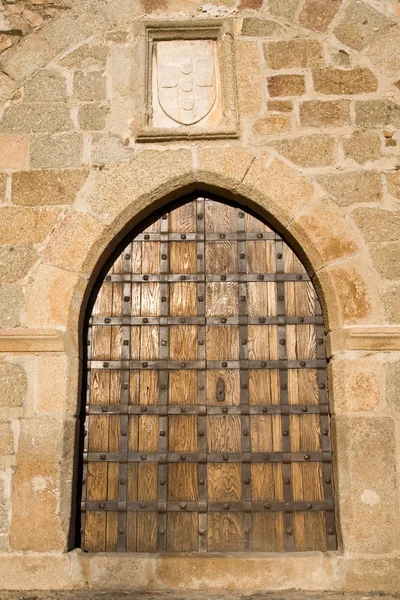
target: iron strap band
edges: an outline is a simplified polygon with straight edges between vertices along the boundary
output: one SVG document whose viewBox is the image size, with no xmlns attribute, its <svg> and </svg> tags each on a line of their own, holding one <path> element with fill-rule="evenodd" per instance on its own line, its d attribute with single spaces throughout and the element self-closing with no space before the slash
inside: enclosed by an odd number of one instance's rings
<svg viewBox="0 0 400 600">
<path fill-rule="evenodd" d="M 110 452 L 84 452 L 84 462 L 100 462 L 104 461 L 109 462 L 157 462 L 162 464 L 173 463 L 198 463 L 202 464 L 211 463 L 278 463 L 289 464 L 293 462 L 314 462 L 331 463 L 331 452 L 302 452 L 284 453 L 280 452 L 262 453 L 232 453 L 228 454 L 216 453 L 193 453 L 189 452 L 183 453 L 168 452 L 164 453 L 152 452 L 126 452 L 122 453 Z"/>
<path fill-rule="evenodd" d="M 154 511 L 160 514 L 164 514 L 168 512 L 184 511 L 191 512 L 260 512 L 284 512 L 289 513 L 298 512 L 313 511 L 328 512 L 333 511 L 334 507 L 333 502 L 309 501 L 311 502 L 283 502 L 279 501 L 263 502 L 216 502 L 208 501 L 166 502 L 160 507 L 157 501 L 128 500 L 122 507 L 117 501 L 105 501 L 88 501 L 81 506 L 82 510 L 87 511 L 95 511 L 99 510 L 110 511 L 122 511 L 126 510 L 131 511 L 137 510 L 146 511 Z"/>
</svg>

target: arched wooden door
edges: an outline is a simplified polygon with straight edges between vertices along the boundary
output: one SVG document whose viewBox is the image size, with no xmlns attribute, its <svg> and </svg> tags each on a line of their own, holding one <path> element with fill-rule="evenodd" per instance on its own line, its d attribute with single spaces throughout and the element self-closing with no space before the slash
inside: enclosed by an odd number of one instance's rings
<svg viewBox="0 0 400 600">
<path fill-rule="evenodd" d="M 209 198 L 197 197 L 156 217 L 147 228 L 137 231 L 98 284 L 97 295 L 87 320 L 87 380 L 81 509 L 82 548 L 90 552 L 250 552 L 331 550 L 336 549 L 323 319 L 315 290 L 302 264 L 278 234 L 245 210 Z"/>
</svg>

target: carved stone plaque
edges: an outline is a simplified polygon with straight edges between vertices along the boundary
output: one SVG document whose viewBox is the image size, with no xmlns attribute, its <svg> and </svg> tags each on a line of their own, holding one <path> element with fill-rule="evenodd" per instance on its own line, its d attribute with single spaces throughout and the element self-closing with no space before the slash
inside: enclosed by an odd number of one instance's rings
<svg viewBox="0 0 400 600">
<path fill-rule="evenodd" d="M 227 35 L 229 27 L 221 22 L 200 21 L 196 22 L 174 24 L 169 27 L 166 23 L 145 25 L 145 40 L 146 66 L 143 89 L 144 93 L 139 106 L 137 139 L 146 141 L 167 139 L 237 137 L 237 127 L 236 94 L 231 36 Z"/>
</svg>

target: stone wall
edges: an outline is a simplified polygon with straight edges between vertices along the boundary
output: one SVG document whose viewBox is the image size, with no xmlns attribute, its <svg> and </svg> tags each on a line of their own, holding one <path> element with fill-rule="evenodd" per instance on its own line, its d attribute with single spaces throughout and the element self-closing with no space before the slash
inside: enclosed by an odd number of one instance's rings
<svg viewBox="0 0 400 600">
<path fill-rule="evenodd" d="M 3 0 L 0 10 L 0 241 L 0 588 L 147 587 L 154 589 L 237 589 L 244 591 L 293 588 L 323 590 L 400 591 L 399 493 L 400 459 L 400 80 L 400 2 L 386 0 L 152 0 L 74 0 L 70 3 Z M 319 290 L 325 313 L 330 363 L 330 402 L 333 415 L 337 505 L 340 536 L 339 551 L 324 554 L 199 557 L 91 556 L 72 549 L 69 541 L 76 421 L 79 410 L 80 325 L 90 285 L 113 244 L 130 228 L 158 205 L 193 188 L 212 190 L 250 205 L 279 228 L 303 256 Z M 233 20 L 240 124 L 239 139 L 189 142 L 140 143 L 135 140 L 135 114 L 139 67 L 135 58 L 135 21 L 145 17 L 160 20 L 222 17 Z M 21 30 L 21 35 L 1 34 L 12 29 Z"/>
</svg>

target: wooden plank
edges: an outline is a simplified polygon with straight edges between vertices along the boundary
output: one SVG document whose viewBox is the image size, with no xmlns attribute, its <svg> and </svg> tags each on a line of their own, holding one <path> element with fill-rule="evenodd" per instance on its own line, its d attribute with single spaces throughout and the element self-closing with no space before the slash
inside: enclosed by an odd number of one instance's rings
<svg viewBox="0 0 400 600">
<path fill-rule="evenodd" d="M 293 516 L 294 525 L 295 547 L 295 551 L 326 551 L 325 514 L 324 512 L 316 511 L 310 511 L 306 512 L 295 512 Z"/>
<path fill-rule="evenodd" d="M 320 437 L 321 433 L 320 428 L 320 420 L 319 415 L 311 414 L 306 414 L 302 415 L 290 415 L 290 430 L 291 452 L 321 452 L 321 442 Z"/>
<path fill-rule="evenodd" d="M 121 380 L 121 371 L 110 371 L 110 389 L 109 404 L 116 406 L 120 404 Z"/>
<path fill-rule="evenodd" d="M 248 305 L 248 312 L 249 316 L 276 316 L 277 312 L 276 283 L 272 282 L 249 282 L 247 285 L 248 295 L 247 299 Z"/>
<path fill-rule="evenodd" d="M 88 462 L 87 474 L 86 497 L 87 501 L 98 501 L 107 499 L 107 464 L 98 462 Z"/>
<path fill-rule="evenodd" d="M 158 426 L 158 415 L 139 415 L 139 452 L 157 452 L 158 448 L 158 439 L 159 435 Z"/>
<path fill-rule="evenodd" d="M 150 223 L 144 230 L 143 228 L 143 233 L 156 233 L 160 232 L 160 220 L 158 219 Z"/>
<path fill-rule="evenodd" d="M 305 273 L 306 271 L 301 262 L 290 248 L 285 242 L 283 245 L 283 257 L 284 273 Z"/>
<path fill-rule="evenodd" d="M 146 283 L 141 283 L 141 316 L 154 317 L 159 316 L 160 312 L 160 284 L 156 282 L 150 282 Z"/>
<path fill-rule="evenodd" d="M 252 500 L 255 502 L 263 502 L 284 501 L 283 491 L 282 468 L 282 463 L 252 463 L 251 468 L 251 482 Z"/>
<path fill-rule="evenodd" d="M 127 511 L 126 538 L 126 552 L 137 552 L 137 511 Z"/>
<path fill-rule="evenodd" d="M 316 329 L 315 325 L 286 325 L 286 343 L 288 360 L 315 360 L 317 355 L 316 344 Z"/>
<path fill-rule="evenodd" d="M 97 295 L 92 311 L 92 316 L 110 316 L 112 311 L 112 302 L 113 292 L 112 283 L 103 282 Z"/>
<path fill-rule="evenodd" d="M 210 282 L 206 284 L 206 315 L 210 316 L 230 317 L 239 315 L 238 284 L 235 282 Z"/>
<path fill-rule="evenodd" d="M 130 358 L 133 360 L 138 360 L 140 357 L 140 353 L 141 331 L 141 327 L 137 326 L 132 326 L 130 329 L 131 338 L 130 349 Z"/>
<path fill-rule="evenodd" d="M 120 419 L 119 415 L 109 415 L 109 422 L 108 445 L 108 452 L 119 452 L 120 428 Z"/>
<path fill-rule="evenodd" d="M 254 217 L 248 213 L 245 213 L 245 231 L 248 233 L 257 233 L 272 232 L 272 229 L 265 224 L 258 218 Z"/>
<path fill-rule="evenodd" d="M 292 474 L 293 500 L 301 502 L 324 501 L 324 495 L 323 474 L 322 463 L 292 463 Z"/>
<path fill-rule="evenodd" d="M 106 543 L 105 552 L 117 552 L 118 532 L 118 512 L 114 511 L 106 512 L 107 516 L 106 521 Z"/>
<path fill-rule="evenodd" d="M 170 356 L 171 360 L 184 361 L 196 360 L 197 356 L 197 327 L 192 325 L 183 325 L 175 326 L 176 325 L 170 327 Z"/>
<path fill-rule="evenodd" d="M 122 328 L 118 326 L 111 326 L 111 343 L 110 360 L 121 360 L 122 356 L 123 339 L 124 339 Z"/>
<path fill-rule="evenodd" d="M 113 274 L 119 274 L 124 273 L 124 256 L 126 252 L 130 253 L 130 244 L 128 244 L 128 246 L 118 257 L 115 261 L 113 265 L 111 270 Z"/>
<path fill-rule="evenodd" d="M 106 548 L 106 513 L 98 511 L 86 511 L 84 543 L 84 549 L 88 552 L 104 552 Z"/>
<path fill-rule="evenodd" d="M 160 273 L 160 242 L 152 241 L 151 242 L 147 241 L 148 242 L 142 242 L 142 273 L 149 274 L 156 274 Z"/>
<path fill-rule="evenodd" d="M 220 502 L 239 501 L 242 499 L 242 468 L 241 464 L 231 463 L 216 463 L 207 465 L 208 499 L 208 501 Z"/>
<path fill-rule="evenodd" d="M 111 327 L 107 326 L 93 326 L 92 331 L 92 360 L 110 360 L 111 344 Z"/>
<path fill-rule="evenodd" d="M 183 405 L 185 406 L 197 404 L 197 372 L 192 370 L 183 371 L 179 370 L 171 370 L 169 374 L 169 405 Z"/>
<path fill-rule="evenodd" d="M 252 518 L 253 522 L 253 552 L 283 552 L 285 548 L 284 539 L 284 517 L 283 513 L 271 512 L 273 513 L 254 513 Z"/>
<path fill-rule="evenodd" d="M 240 405 L 240 370 L 208 370 L 206 373 L 206 402 L 210 405 L 218 405 L 222 406 L 227 405 Z M 225 387 L 225 400 L 221 403 L 217 398 L 217 384 L 222 380 Z"/>
<path fill-rule="evenodd" d="M 280 404 L 280 388 L 279 371 L 274 369 L 262 369 L 258 370 L 249 370 L 249 403 L 252 405 L 276 405 Z"/>
<path fill-rule="evenodd" d="M 158 404 L 159 375 L 158 371 L 142 370 L 140 373 L 140 405 L 154 405 Z"/>
<path fill-rule="evenodd" d="M 159 327 L 156 325 L 146 326 L 141 326 L 140 351 L 140 360 L 155 360 L 159 358 Z"/>
<path fill-rule="evenodd" d="M 140 371 L 136 370 L 131 370 L 129 373 L 129 392 L 130 396 L 129 400 L 129 404 L 135 405 L 139 404 L 140 400 L 139 394 L 140 392 Z"/>
<path fill-rule="evenodd" d="M 90 405 L 105 405 L 109 404 L 110 394 L 110 371 L 102 370 L 92 370 L 90 373 Z"/>
<path fill-rule="evenodd" d="M 131 272 L 137 274 L 142 273 L 142 242 L 137 242 L 133 241 L 131 245 Z"/>
<path fill-rule="evenodd" d="M 196 232 L 196 202 L 189 202 L 173 210 L 169 214 L 169 233 L 189 233 Z"/>
<path fill-rule="evenodd" d="M 198 522 L 198 513 L 193 512 L 185 513 L 172 512 L 167 514 L 167 552 L 197 552 L 199 547 Z"/>
<path fill-rule="evenodd" d="M 285 311 L 288 316 L 311 316 L 315 315 L 315 294 L 313 286 L 311 282 L 285 282 L 284 286 L 285 292 Z"/>
<path fill-rule="evenodd" d="M 197 284 L 190 282 L 188 283 L 180 282 L 170 284 L 170 305 L 169 314 L 172 316 L 183 316 L 185 317 L 197 315 Z"/>
<path fill-rule="evenodd" d="M 206 242 L 206 272 L 210 273 L 226 274 L 239 272 L 238 271 L 237 243 L 232 241 L 225 241 L 221 242 Z"/>
<path fill-rule="evenodd" d="M 170 260 L 170 272 L 173 274 L 192 274 L 197 272 L 197 263 L 196 242 L 169 242 Z"/>
<path fill-rule="evenodd" d="M 137 317 L 141 315 L 141 293 L 142 285 L 141 283 L 133 282 L 131 285 L 131 316 Z"/>
<path fill-rule="evenodd" d="M 250 415 L 250 430 L 251 452 L 280 452 L 282 448 L 281 421 L 280 415 Z"/>
<path fill-rule="evenodd" d="M 169 452 L 197 452 L 198 445 L 197 442 L 197 417 L 194 415 L 174 415 L 169 417 Z"/>
<path fill-rule="evenodd" d="M 112 310 L 111 315 L 117 317 L 122 316 L 123 312 L 123 283 L 113 283 L 112 286 L 113 291 L 112 306 Z"/>
<path fill-rule="evenodd" d="M 246 242 L 246 269 L 247 273 L 252 274 L 260 273 L 264 274 L 276 272 L 276 268 L 275 245 L 273 241 L 255 241 L 251 240 Z"/>
<path fill-rule="evenodd" d="M 241 452 L 241 423 L 240 416 L 232 415 L 219 415 L 217 416 L 207 416 L 207 450 L 211 453 L 237 453 Z"/>
<path fill-rule="evenodd" d="M 158 464 L 155 462 L 138 463 L 138 500 L 149 501 L 157 500 L 158 494 Z"/>
<path fill-rule="evenodd" d="M 129 417 L 128 441 L 128 448 L 130 452 L 139 452 L 139 416 L 134 415 Z"/>
<path fill-rule="evenodd" d="M 89 415 L 88 440 L 88 448 L 90 452 L 107 452 L 109 444 L 108 442 L 109 432 L 109 415 Z"/>
<path fill-rule="evenodd" d="M 237 231 L 237 209 L 234 208 L 226 204 L 207 199 L 205 202 L 205 229 L 206 233 L 233 233 Z"/>
<path fill-rule="evenodd" d="M 207 360 L 239 360 L 239 330 L 238 326 L 206 326 L 206 354 Z"/>
<path fill-rule="evenodd" d="M 208 552 L 222 552 L 233 551 L 240 552 L 244 551 L 244 538 L 243 513 L 232 513 L 226 512 L 222 513 L 216 512 L 208 514 Z"/>
<path fill-rule="evenodd" d="M 173 463 L 168 465 L 168 501 L 198 501 L 198 471 L 196 463 Z"/>
<path fill-rule="evenodd" d="M 137 552 L 157 552 L 157 512 L 151 511 L 139 511 L 137 514 Z"/>
<path fill-rule="evenodd" d="M 304 369 L 302 370 L 292 369 L 288 371 L 288 400 L 290 405 L 318 405 L 319 401 L 318 376 L 318 371 L 311 369 Z"/>
<path fill-rule="evenodd" d="M 271 325 L 248 325 L 248 358 L 251 360 L 278 360 L 279 356 L 278 349 L 278 341 L 277 336 L 278 330 L 277 326 Z"/>
<path fill-rule="evenodd" d="M 138 463 L 128 463 L 127 468 L 127 500 L 131 500 L 134 501 L 138 499 Z"/>
</svg>

